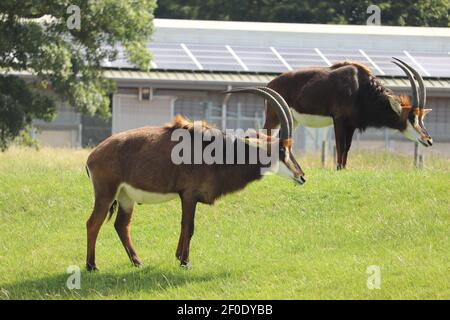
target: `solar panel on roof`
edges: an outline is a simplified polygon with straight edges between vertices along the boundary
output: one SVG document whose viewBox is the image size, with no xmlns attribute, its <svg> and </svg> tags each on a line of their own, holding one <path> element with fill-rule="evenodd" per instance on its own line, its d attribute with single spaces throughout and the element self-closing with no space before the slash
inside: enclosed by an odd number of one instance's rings
<svg viewBox="0 0 450 320">
<path fill-rule="evenodd" d="M 279 73 L 294 69 L 317 66 L 324 67 L 331 63 L 344 60 L 352 60 L 367 65 L 376 75 L 404 76 L 403 72 L 398 67 L 391 63 L 393 56 L 400 58 L 413 66 L 424 76 L 430 75 L 437 77 L 450 77 L 450 53 L 435 53 L 386 50 L 336 49 L 303 48 L 283 47 L 267 47 L 233 46 L 217 44 L 163 43 L 153 42 L 148 45 L 154 56 L 153 68 L 173 70 L 188 70 L 196 71 L 201 70 L 243 72 L 241 71 Z M 123 48 L 118 46 L 119 55 L 116 61 L 103 63 L 104 67 L 123 68 L 136 68 L 126 58 Z"/>
<path fill-rule="evenodd" d="M 278 73 L 287 71 L 286 67 L 268 47 L 253 47 L 235 46 L 231 46 L 234 51 L 242 61 L 247 67 L 249 71 L 260 72 L 271 72 Z"/>
<path fill-rule="evenodd" d="M 222 46 L 218 45 L 207 45 L 185 44 L 188 48 L 205 70 L 226 71 L 242 71 L 243 69 L 232 55 L 227 49 L 225 45 Z"/>
<path fill-rule="evenodd" d="M 314 49 L 294 48 L 274 47 L 284 59 L 293 69 L 304 68 L 313 66 L 320 67 L 326 67 L 327 65 L 323 59 L 318 56 Z"/>
<path fill-rule="evenodd" d="M 405 53 L 399 50 L 398 51 L 390 50 L 392 51 L 370 50 L 366 50 L 367 55 L 384 71 L 386 75 L 393 76 L 405 76 L 404 72 L 397 66 L 392 63 L 392 57 L 398 58 L 404 61 L 409 64 L 417 70 L 422 76 L 427 76 L 424 73 Z"/>
<path fill-rule="evenodd" d="M 414 52 L 412 53 L 410 52 L 411 56 L 426 70 L 427 70 L 430 75 L 440 77 L 450 77 L 450 54 L 441 53 L 443 54 L 435 53 Z"/>
<path fill-rule="evenodd" d="M 135 66 L 131 63 L 130 63 L 126 57 L 123 47 L 119 46 L 115 46 L 114 48 L 115 50 L 116 48 L 117 52 L 116 60 L 112 61 L 106 61 L 108 60 L 103 61 L 102 65 L 103 67 L 116 68 L 135 68 Z"/>
<path fill-rule="evenodd" d="M 335 50 L 327 49 L 321 49 L 321 51 L 329 60 L 333 64 L 337 62 L 348 60 L 357 62 L 367 66 L 368 68 L 372 70 L 374 74 L 379 75 L 385 75 L 384 69 L 375 62 L 369 55 L 365 50 L 357 49 L 339 49 Z"/>
<path fill-rule="evenodd" d="M 148 47 L 152 52 L 154 56 L 154 61 L 157 65 L 159 69 L 187 70 L 198 70 L 199 68 L 195 63 L 189 56 L 180 44 L 155 43 L 151 43 Z"/>
</svg>

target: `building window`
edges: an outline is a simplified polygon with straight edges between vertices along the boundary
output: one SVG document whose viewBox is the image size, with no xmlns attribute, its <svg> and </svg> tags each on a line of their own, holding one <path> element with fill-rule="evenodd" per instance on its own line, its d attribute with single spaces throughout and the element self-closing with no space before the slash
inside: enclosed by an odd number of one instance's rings
<svg viewBox="0 0 450 320">
<path fill-rule="evenodd" d="M 260 98 L 249 94 L 233 95 L 229 100 L 226 107 L 226 112 L 224 112 L 223 107 L 224 94 L 215 92 L 198 92 L 198 94 L 190 92 L 184 94 L 180 93 L 172 95 L 178 96 L 174 106 L 174 114 L 180 114 L 192 120 L 204 120 L 218 128 L 225 129 L 235 129 L 240 128 L 245 129 L 252 128 L 257 129 L 262 128 L 264 115 L 264 101 Z"/>
</svg>

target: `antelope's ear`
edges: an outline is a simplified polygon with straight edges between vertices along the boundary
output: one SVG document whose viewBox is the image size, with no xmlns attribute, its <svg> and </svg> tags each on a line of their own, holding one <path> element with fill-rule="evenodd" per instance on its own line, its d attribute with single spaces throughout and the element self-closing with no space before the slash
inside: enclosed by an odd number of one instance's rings
<svg viewBox="0 0 450 320">
<path fill-rule="evenodd" d="M 389 101 L 389 103 L 393 111 L 400 115 L 402 111 L 402 108 L 400 100 L 397 97 L 389 95 L 388 97 Z"/>
<path fill-rule="evenodd" d="M 432 111 L 432 109 L 423 109 L 423 117 L 428 114 L 428 113 Z"/>
</svg>

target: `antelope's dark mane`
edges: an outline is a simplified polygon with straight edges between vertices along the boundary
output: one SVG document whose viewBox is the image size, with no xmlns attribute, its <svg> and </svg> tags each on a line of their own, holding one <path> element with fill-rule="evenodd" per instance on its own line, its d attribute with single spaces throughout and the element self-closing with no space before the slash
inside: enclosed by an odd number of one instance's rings
<svg viewBox="0 0 450 320">
<path fill-rule="evenodd" d="M 369 126 L 379 127 L 384 121 L 384 115 L 392 112 L 392 111 L 389 105 L 389 96 L 395 96 L 393 92 L 384 86 L 378 78 L 374 75 L 372 71 L 365 66 L 357 62 L 349 61 L 345 61 L 334 64 L 329 68 L 333 70 L 346 66 L 354 66 L 358 71 L 358 77 L 357 75 L 359 89 L 356 104 L 357 108 L 360 108 L 358 130 L 363 131 Z M 397 97 L 400 103 L 406 106 L 410 101 L 405 97 Z"/>
<path fill-rule="evenodd" d="M 360 80 L 366 80 L 366 90 L 365 94 L 368 94 L 369 98 L 373 99 L 381 96 L 392 95 L 394 94 L 390 89 L 386 88 L 367 66 L 364 65 L 357 62 L 351 61 L 343 61 L 334 64 L 329 68 L 333 70 L 342 67 L 351 65 L 357 68 L 359 76 L 360 85 L 364 85 L 364 81 Z"/>
<path fill-rule="evenodd" d="M 367 67 L 364 65 L 354 61 L 348 60 L 344 60 L 346 61 L 341 61 L 336 63 L 329 67 L 333 70 L 336 69 L 337 69 L 342 67 L 351 65 L 357 68 L 358 70 L 359 71 L 367 74 L 373 76 L 373 74 L 371 70 Z"/>
</svg>

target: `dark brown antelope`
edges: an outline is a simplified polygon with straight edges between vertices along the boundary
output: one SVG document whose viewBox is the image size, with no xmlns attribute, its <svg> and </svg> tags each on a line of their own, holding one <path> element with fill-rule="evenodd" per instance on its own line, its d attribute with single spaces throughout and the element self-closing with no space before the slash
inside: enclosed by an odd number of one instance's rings
<svg viewBox="0 0 450 320">
<path fill-rule="evenodd" d="M 279 96 L 274 97 L 269 90 L 249 89 L 245 92 L 252 92 L 269 100 L 281 123 L 279 139 L 259 133 L 256 138 L 240 137 L 234 139 L 216 129 L 210 127 L 203 123 L 197 126 L 178 115 L 172 123 L 162 127 L 146 127 L 115 134 L 104 141 L 93 150 L 88 159 L 86 168 L 93 184 L 95 196 L 95 204 L 91 215 L 87 222 L 87 270 L 96 270 L 95 255 L 96 238 L 109 210 L 111 217 L 118 202 L 118 211 L 114 226 L 123 245 L 133 265 L 139 266 L 141 261 L 132 243 L 130 235 L 130 225 L 135 203 L 153 203 L 166 201 L 180 196 L 182 210 L 181 231 L 175 256 L 185 268 L 189 263 L 189 247 L 191 238 L 194 232 L 194 216 L 197 203 L 213 204 L 216 199 L 222 195 L 242 189 L 250 182 L 260 179 L 264 168 L 271 170 L 275 163 L 264 163 L 258 158 L 256 162 L 239 164 L 236 159 L 240 144 L 244 145 L 245 160 L 262 148 L 276 155 L 276 161 L 280 169 L 277 173 L 290 176 L 297 184 L 304 184 L 304 173 L 292 154 L 291 146 L 292 118 L 289 107 Z M 203 135 L 213 130 L 217 139 L 224 139 L 223 157 L 227 159 L 231 150 L 224 145 L 232 145 L 232 162 L 207 164 L 203 162 L 196 164 L 190 161 L 178 164 L 173 162 L 173 153 L 179 141 L 173 139 L 173 134 L 179 128 L 193 138 L 196 134 Z M 201 141 L 201 153 L 210 146 L 211 142 Z M 190 159 L 196 156 L 191 154 Z"/>
<path fill-rule="evenodd" d="M 405 73 L 410 81 L 412 92 L 412 103 L 405 97 L 396 96 L 393 92 L 382 85 L 369 69 L 362 65 L 354 62 L 341 62 L 327 68 L 313 68 L 287 72 L 282 74 L 270 82 L 267 86 L 280 94 L 292 109 L 295 126 L 302 125 L 316 128 L 334 125 L 337 154 L 337 169 L 345 168 L 347 160 L 347 155 L 351 146 L 353 135 L 356 129 L 363 131 L 368 127 L 386 127 L 398 130 L 410 140 L 419 142 L 426 147 L 431 146 L 433 141 L 425 128 L 423 121 L 425 116 L 432 109 L 424 109 L 426 102 L 426 90 L 423 79 L 415 69 L 399 59 L 394 58 L 393 63 L 400 67 Z M 279 122 L 270 103 L 266 110 L 266 119 L 264 128 L 269 129 L 276 128 Z"/>
</svg>

